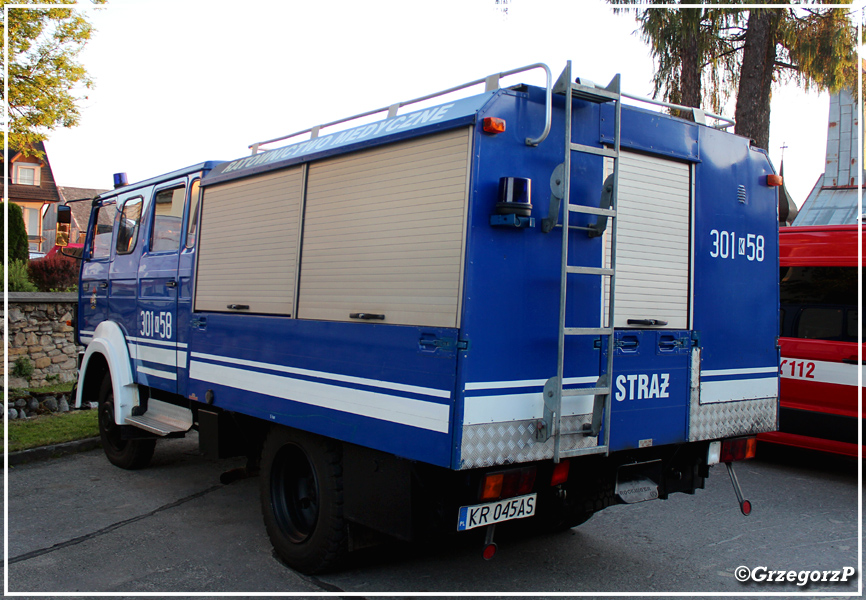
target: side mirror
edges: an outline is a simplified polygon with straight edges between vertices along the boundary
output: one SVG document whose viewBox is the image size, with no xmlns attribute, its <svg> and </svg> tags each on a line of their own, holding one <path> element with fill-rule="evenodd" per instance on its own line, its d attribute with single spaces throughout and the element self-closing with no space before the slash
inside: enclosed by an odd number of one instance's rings
<svg viewBox="0 0 866 600">
<path fill-rule="evenodd" d="M 57 221 L 56 238 L 55 242 L 58 247 L 67 247 L 69 244 L 69 240 L 71 228 L 71 208 L 67 205 L 59 205 L 57 208 Z"/>
</svg>

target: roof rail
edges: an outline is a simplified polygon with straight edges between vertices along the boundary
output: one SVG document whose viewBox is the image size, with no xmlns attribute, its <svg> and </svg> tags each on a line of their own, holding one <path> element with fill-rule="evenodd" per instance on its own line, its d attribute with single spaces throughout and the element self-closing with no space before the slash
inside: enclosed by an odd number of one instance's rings
<svg viewBox="0 0 866 600">
<path fill-rule="evenodd" d="M 646 103 L 675 109 L 692 113 L 695 123 L 707 126 L 706 117 L 723 122 L 723 124 L 717 124 L 712 126 L 717 129 L 724 129 L 735 125 L 735 121 L 731 119 L 705 111 L 699 108 L 675 104 L 645 97 L 622 93 L 621 96 L 634 100 Z"/>
<path fill-rule="evenodd" d="M 542 62 L 507 71 L 495 74 L 428 95 L 394 104 L 316 126 L 300 131 L 268 140 L 255 143 L 249 146 L 254 156 L 258 153 L 261 146 L 284 140 L 308 133 L 312 134 L 310 139 L 317 138 L 321 129 L 379 113 L 387 111 L 387 118 L 395 117 L 399 108 L 424 101 L 483 83 L 487 92 L 499 89 L 499 80 L 504 77 L 535 69 L 543 69 L 546 74 L 546 106 L 545 127 L 539 138 L 526 138 L 526 145 L 536 146 L 546 138 L 550 131 L 552 104 L 552 79 L 550 69 Z"/>
<path fill-rule="evenodd" d="M 387 119 L 395 117 L 399 108 L 428 100 L 483 83 L 487 92 L 499 89 L 499 80 L 504 77 L 535 69 L 543 69 L 546 75 L 545 126 L 543 132 L 536 138 L 526 138 L 525 143 L 530 146 L 536 146 L 546 139 L 550 131 L 552 114 L 552 96 L 553 84 L 550 68 L 542 62 L 494 74 L 414 99 L 401 102 L 309 128 L 290 134 L 251 144 L 252 155 L 256 155 L 262 146 L 310 133 L 310 139 L 316 139 L 321 129 L 387 111 Z M 621 92 L 621 96 L 641 102 L 691 112 L 696 123 L 706 126 L 706 116 L 721 123 L 712 127 L 722 129 L 735 125 L 734 121 L 725 117 L 704 111 L 698 108 L 675 104 Z M 591 81 L 581 80 L 584 85 L 595 86 Z"/>
</svg>

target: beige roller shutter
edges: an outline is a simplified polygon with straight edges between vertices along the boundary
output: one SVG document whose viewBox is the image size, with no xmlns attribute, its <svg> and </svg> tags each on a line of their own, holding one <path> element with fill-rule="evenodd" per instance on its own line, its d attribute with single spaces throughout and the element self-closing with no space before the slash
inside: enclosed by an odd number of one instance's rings
<svg viewBox="0 0 866 600">
<path fill-rule="evenodd" d="M 363 151 L 310 165 L 306 201 L 298 318 L 349 321 L 352 313 L 384 315 L 383 323 L 452 327 L 458 326 L 466 220 L 471 129 L 465 128 Z"/>
<path fill-rule="evenodd" d="M 294 306 L 300 210 L 303 193 L 303 166 L 288 169 L 204 188 L 195 303 L 195 310 L 228 311 L 228 305 L 249 306 L 248 313 L 291 315 Z"/>
<path fill-rule="evenodd" d="M 632 153 L 622 152 L 620 159 L 619 188 L 617 214 L 617 250 L 616 254 L 615 327 L 636 327 L 627 323 L 629 319 L 654 319 L 667 322 L 667 329 L 688 329 L 689 292 L 691 188 L 689 164 Z M 612 160 L 606 161 L 605 177 L 612 171 Z M 606 235 L 606 250 L 609 254 L 610 235 Z"/>
</svg>

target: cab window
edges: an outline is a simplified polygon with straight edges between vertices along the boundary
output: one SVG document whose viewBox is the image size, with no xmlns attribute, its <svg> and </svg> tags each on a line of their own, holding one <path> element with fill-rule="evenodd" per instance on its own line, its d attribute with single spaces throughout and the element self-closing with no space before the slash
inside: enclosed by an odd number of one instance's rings
<svg viewBox="0 0 866 600">
<path fill-rule="evenodd" d="M 154 218 L 150 244 L 150 252 L 174 252 L 179 249 L 185 197 L 185 186 L 178 187 L 159 191 L 155 197 Z"/>
<path fill-rule="evenodd" d="M 129 254 L 135 249 L 142 212 L 142 198 L 138 197 L 125 201 L 118 217 L 116 249 L 118 254 Z"/>
<path fill-rule="evenodd" d="M 195 180 L 191 185 L 190 196 L 189 222 L 185 246 L 192 249 L 196 244 L 197 228 L 199 218 L 200 202 L 200 191 L 199 180 Z"/>
<path fill-rule="evenodd" d="M 104 204 L 97 209 L 97 216 L 95 224 L 95 229 L 91 238 L 90 257 L 93 259 L 100 259 L 109 258 L 111 253 L 111 246 L 115 224 L 116 208 L 115 202 L 113 200 Z"/>
</svg>

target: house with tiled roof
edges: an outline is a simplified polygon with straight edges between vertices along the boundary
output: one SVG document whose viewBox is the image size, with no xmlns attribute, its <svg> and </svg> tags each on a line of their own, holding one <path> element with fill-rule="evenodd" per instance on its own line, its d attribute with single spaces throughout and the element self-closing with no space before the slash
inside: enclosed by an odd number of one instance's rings
<svg viewBox="0 0 866 600">
<path fill-rule="evenodd" d="M 82 188 L 62 186 L 58 188 L 60 193 L 61 201 L 71 207 L 72 218 L 70 236 L 70 243 L 83 243 L 89 221 L 92 206 L 91 200 L 100 194 L 109 190 L 105 189 Z M 108 220 L 111 218 L 106 211 L 99 211 L 100 220 Z"/>
<path fill-rule="evenodd" d="M 29 152 L 10 150 L 9 155 L 3 158 L 8 162 L 8 175 L 7 186 L 8 200 L 22 207 L 30 251 L 44 252 L 53 247 L 56 229 L 56 207 L 61 199 L 53 175 L 50 163 L 43 143 L 39 142 L 33 145 Z"/>
</svg>

